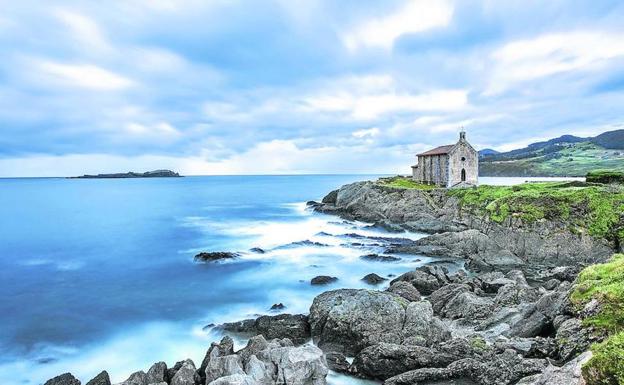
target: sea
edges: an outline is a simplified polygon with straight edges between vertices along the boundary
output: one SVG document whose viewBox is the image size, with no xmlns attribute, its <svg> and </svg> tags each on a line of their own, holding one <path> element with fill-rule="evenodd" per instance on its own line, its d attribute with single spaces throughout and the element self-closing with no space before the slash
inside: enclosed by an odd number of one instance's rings
<svg viewBox="0 0 624 385">
<path fill-rule="evenodd" d="M 47 379 L 68 371 L 85 383 L 102 370 L 107 370 L 113 382 L 121 382 L 135 371 L 148 369 L 155 362 L 164 361 L 169 365 L 190 357 L 198 366 L 211 343 L 223 337 L 212 325 L 281 312 L 307 313 L 314 297 L 325 290 L 343 288 L 373 288 L 360 279 L 370 272 L 390 278 L 432 261 L 428 257 L 404 254 L 399 262 L 377 262 L 360 259 L 363 254 L 380 252 L 378 243 L 354 241 L 379 237 L 419 239 L 424 233 L 390 233 L 365 223 L 312 212 L 305 201 L 321 199 L 326 193 L 346 183 L 376 178 L 380 175 L 295 175 L 287 176 L 205 176 L 174 178 L 116 179 L 0 178 L 0 384 L 43 384 Z M 196 263 L 192 257 L 201 251 L 229 251 L 241 254 L 238 259 L 217 263 Z M 373 384 L 331 372 L 327 380 L 330 385 Z M 481 184 L 520 184 L 529 178 L 481 178 Z M 318 275 L 336 276 L 339 280 L 327 286 L 311 286 L 310 279 Z M 287 308 L 279 311 L 271 310 L 272 305 L 281 303 Z M 237 337 L 236 348 L 244 347 L 245 340 Z M 253 252 L 251 248 L 262 248 L 264 253 Z"/>
</svg>

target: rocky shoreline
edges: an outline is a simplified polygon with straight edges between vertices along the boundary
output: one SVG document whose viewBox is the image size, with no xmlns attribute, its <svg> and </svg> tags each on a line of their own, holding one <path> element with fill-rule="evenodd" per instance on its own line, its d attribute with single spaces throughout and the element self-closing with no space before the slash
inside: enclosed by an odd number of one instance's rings
<svg viewBox="0 0 624 385">
<path fill-rule="evenodd" d="M 219 344 L 213 343 L 199 367 L 189 360 L 179 362 L 170 369 L 161 361 L 145 372 L 134 373 L 122 385 L 228 385 L 279 384 L 324 385 L 329 369 L 356 377 L 383 381 L 384 385 L 433 384 L 493 385 L 498 384 L 582 384 L 581 366 L 591 358 L 590 344 L 602 340 L 602 334 L 583 325 L 583 320 L 595 314 L 599 305 L 593 301 L 580 308 L 571 302 L 577 275 L 584 266 L 605 261 L 620 247 L 612 242 L 570 230 L 569 220 L 530 223 L 514 217 L 500 223 L 462 206 L 460 200 L 442 190 L 425 191 L 390 188 L 371 182 L 358 182 L 333 191 L 320 202 L 308 202 L 316 211 L 373 223 L 391 230 L 425 231 L 432 234 L 416 241 L 406 240 L 387 245 L 383 255 L 362 256 L 375 261 L 401 254 L 451 257 L 466 261 L 466 269 L 452 272 L 443 265 L 432 263 L 395 277 L 386 290 L 344 289 L 327 291 L 315 297 L 308 314 L 283 314 L 262 317 L 216 326 L 223 332 L 251 337 L 246 347 L 235 353 L 231 337 L 225 336 Z M 68 373 L 48 381 L 45 385 L 77 385 L 80 381 Z M 110 385 L 108 374 L 103 372 L 86 385 Z"/>
</svg>

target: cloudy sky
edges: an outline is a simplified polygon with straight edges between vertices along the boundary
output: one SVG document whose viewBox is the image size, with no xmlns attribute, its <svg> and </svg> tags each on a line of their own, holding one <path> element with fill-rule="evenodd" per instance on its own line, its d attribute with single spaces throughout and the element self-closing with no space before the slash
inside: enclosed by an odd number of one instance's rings
<svg viewBox="0 0 624 385">
<path fill-rule="evenodd" d="M 589 135 L 624 127 L 624 6 L 621 1 L 384 0 L 380 1 L 344 0 L 229 0 L 23 1 L 0 0 L 0 176 L 61 176 L 89 173 L 168 168 L 187 174 L 380 173 L 408 172 L 417 151 L 456 140 L 459 126 L 466 126 L 469 140 L 478 148 L 510 149 L 563 134 Z"/>
</svg>

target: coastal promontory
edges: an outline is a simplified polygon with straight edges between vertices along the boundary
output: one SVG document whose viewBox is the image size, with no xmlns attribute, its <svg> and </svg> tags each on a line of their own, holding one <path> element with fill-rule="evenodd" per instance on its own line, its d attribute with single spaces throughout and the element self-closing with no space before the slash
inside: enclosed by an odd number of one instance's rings
<svg viewBox="0 0 624 385">
<path fill-rule="evenodd" d="M 71 177 L 73 179 L 110 179 L 133 178 L 145 178 L 168 177 L 182 177 L 179 173 L 169 170 L 153 170 L 155 171 L 139 172 L 132 172 L 132 171 L 124 173 L 112 173 L 98 174 L 94 175 L 86 174 L 81 176 Z"/>
</svg>

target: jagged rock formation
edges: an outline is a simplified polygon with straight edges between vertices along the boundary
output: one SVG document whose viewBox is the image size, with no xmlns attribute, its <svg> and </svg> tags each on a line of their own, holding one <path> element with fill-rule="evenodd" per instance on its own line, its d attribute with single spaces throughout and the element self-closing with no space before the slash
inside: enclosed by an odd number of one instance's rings
<svg viewBox="0 0 624 385">
<path fill-rule="evenodd" d="M 326 196 L 322 203 L 311 204 L 317 211 L 339 215 L 345 218 L 372 222 L 382 226 L 401 227 L 408 230 L 428 232 L 434 234 L 414 242 L 407 242 L 387 248 L 386 253 L 408 253 L 435 256 L 448 256 L 468 259 L 471 269 L 507 271 L 520 268 L 528 272 L 536 267 L 540 269 L 567 266 L 581 266 L 604 261 L 613 254 L 615 246 L 606 239 L 592 237 L 587 232 L 571 232 L 571 223 L 574 218 L 528 222 L 512 216 L 500 223 L 491 220 L 485 215 L 476 213 L 461 205 L 460 200 L 443 189 L 426 190 L 393 188 L 373 182 L 357 182 L 342 187 Z"/>
</svg>

